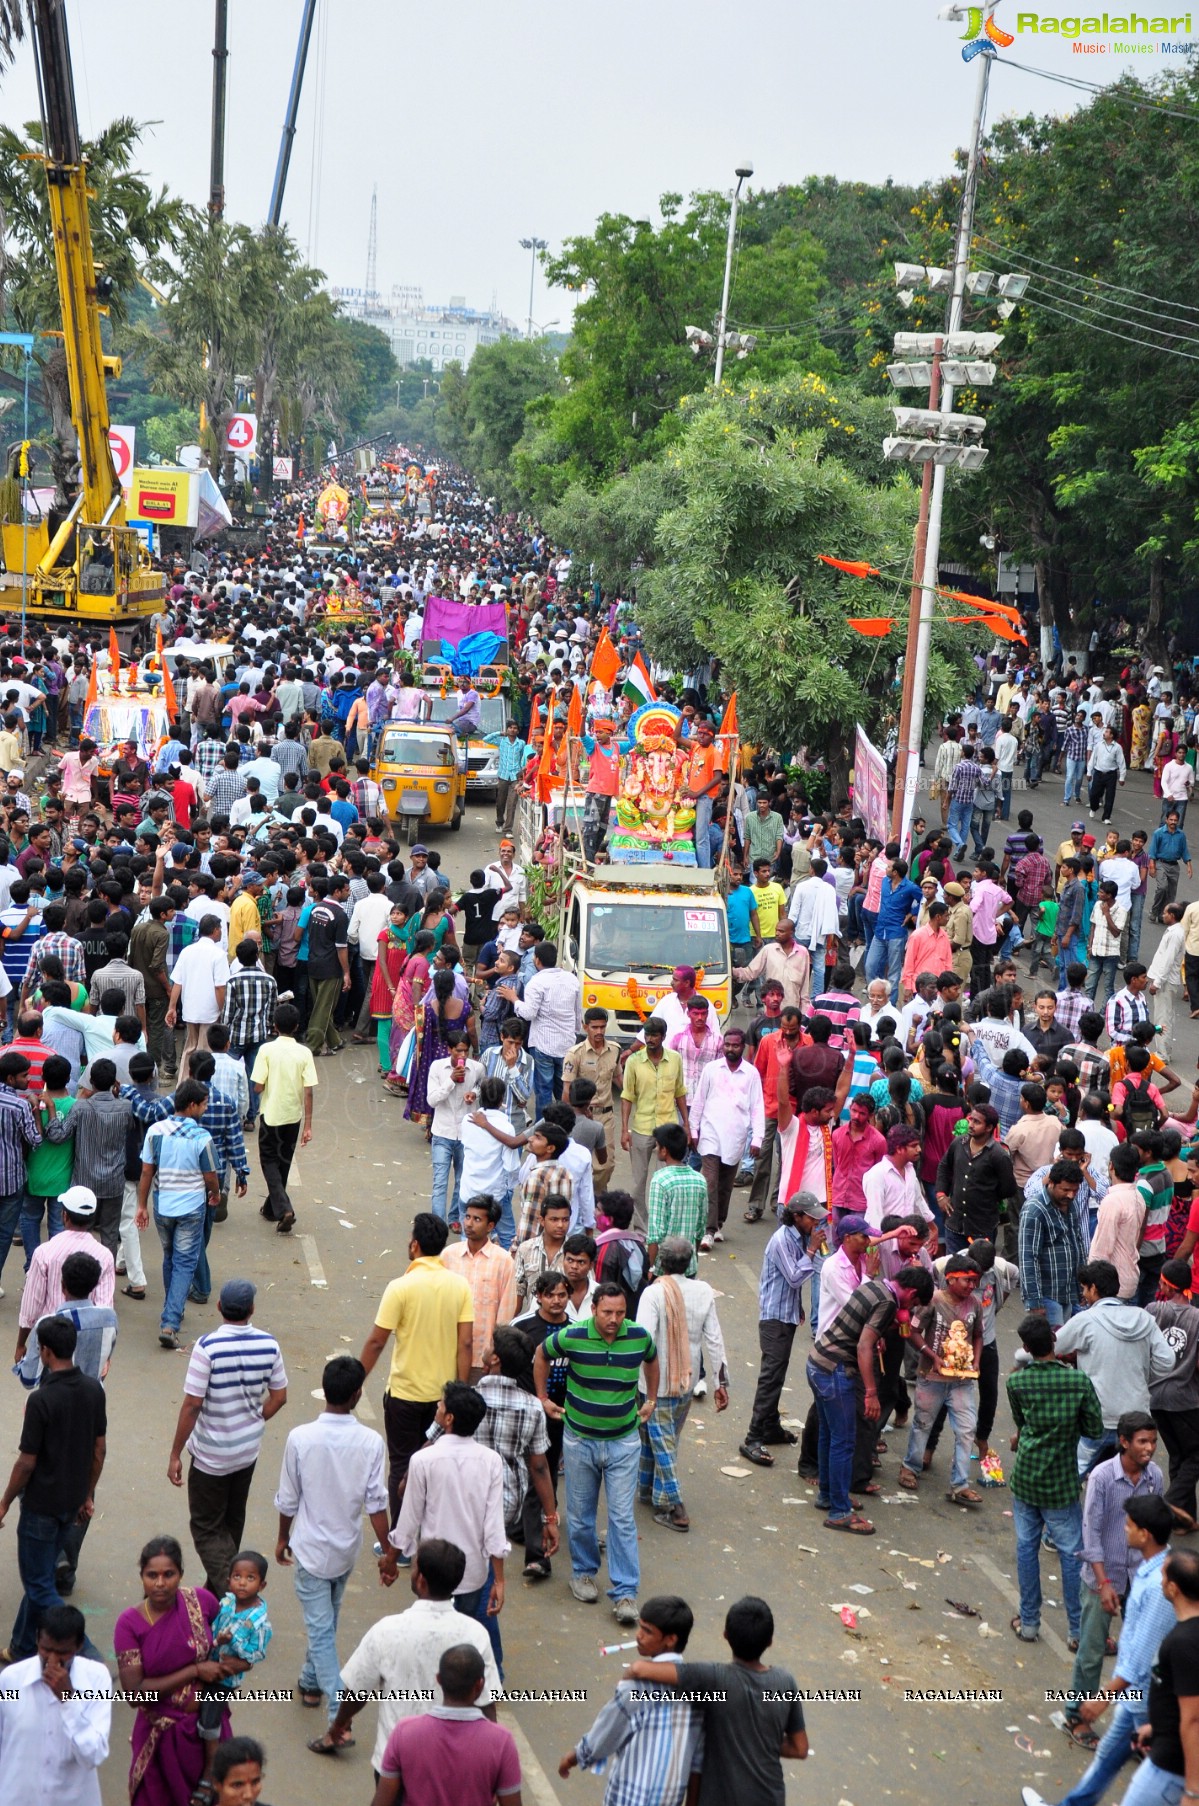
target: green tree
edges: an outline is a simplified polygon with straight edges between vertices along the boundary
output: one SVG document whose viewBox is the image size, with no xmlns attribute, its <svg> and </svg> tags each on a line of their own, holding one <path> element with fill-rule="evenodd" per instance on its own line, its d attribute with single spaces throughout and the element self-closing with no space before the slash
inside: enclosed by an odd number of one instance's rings
<svg viewBox="0 0 1199 1806">
<path fill-rule="evenodd" d="M 847 779 L 855 721 L 877 735 L 898 705 L 896 659 L 901 637 L 865 641 L 846 625 L 850 613 L 906 614 L 902 577 L 911 549 L 917 494 L 909 478 L 890 475 L 873 449 L 858 449 L 882 407 L 816 375 L 791 375 L 779 384 L 695 401 L 683 411 L 680 436 L 655 463 L 620 478 L 596 497 L 577 487 L 546 520 L 550 532 L 583 559 L 595 559 L 602 572 L 635 576 L 639 619 L 653 654 L 679 670 L 714 656 L 726 683 L 738 690 L 741 730 L 751 740 L 827 758 L 837 786 Z M 926 717 L 931 724 L 960 693 L 969 671 L 969 636 L 946 625 L 936 627 Z M 818 562 L 825 552 L 867 560 L 896 573 L 894 593 L 843 576 Z"/>
<path fill-rule="evenodd" d="M 46 192 L 40 122 L 19 130 L 0 125 L 0 218 L 3 228 L 0 300 L 6 325 L 40 336 L 34 357 L 51 433 L 51 463 L 60 498 L 67 499 L 73 488 L 73 470 L 78 458 L 77 434 L 72 418 L 66 361 L 61 341 L 51 335 L 61 331 L 61 313 Z M 90 226 L 95 263 L 111 281 L 110 319 L 115 330 L 126 319 L 138 276 L 161 270 L 161 258 L 177 239 L 185 210 L 162 189 L 156 193 L 134 163 L 143 127 L 123 116 L 82 147 L 88 166 Z"/>
<path fill-rule="evenodd" d="M 556 358 L 544 340 L 505 339 L 477 348 L 459 386 L 456 376 L 450 383 L 448 396 L 444 378 L 442 406 L 450 417 L 463 462 L 485 489 L 507 501 L 513 498 L 510 457 L 524 430 L 527 407 L 541 397 L 557 395 L 562 387 Z"/>
<path fill-rule="evenodd" d="M 401 394 L 405 387 L 387 335 L 369 322 L 338 316 L 334 330 L 347 349 L 352 360 L 353 376 L 341 403 L 346 429 L 356 435 L 365 431 L 367 420 L 379 411 L 395 403 L 397 381 L 401 381 Z M 413 399 L 422 394 L 418 383 Z"/>
</svg>

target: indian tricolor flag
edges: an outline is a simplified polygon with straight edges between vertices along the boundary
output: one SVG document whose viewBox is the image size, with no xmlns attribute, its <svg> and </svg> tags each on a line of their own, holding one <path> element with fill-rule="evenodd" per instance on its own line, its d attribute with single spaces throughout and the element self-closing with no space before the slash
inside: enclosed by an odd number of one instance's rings
<svg viewBox="0 0 1199 1806">
<path fill-rule="evenodd" d="M 646 703 L 656 701 L 656 692 L 642 655 L 638 652 L 635 656 L 626 676 L 622 688 L 622 693 L 630 702 L 635 709 Z"/>
</svg>

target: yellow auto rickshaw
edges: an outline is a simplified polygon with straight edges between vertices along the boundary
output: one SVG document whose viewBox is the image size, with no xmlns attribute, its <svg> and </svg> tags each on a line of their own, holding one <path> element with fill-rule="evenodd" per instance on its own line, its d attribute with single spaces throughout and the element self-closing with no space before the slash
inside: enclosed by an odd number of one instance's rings
<svg viewBox="0 0 1199 1806">
<path fill-rule="evenodd" d="M 465 810 L 467 777 L 467 748 L 446 725 L 392 719 L 381 728 L 371 774 L 382 790 L 383 806 L 401 840 L 417 841 L 430 828 L 460 829 Z"/>
</svg>

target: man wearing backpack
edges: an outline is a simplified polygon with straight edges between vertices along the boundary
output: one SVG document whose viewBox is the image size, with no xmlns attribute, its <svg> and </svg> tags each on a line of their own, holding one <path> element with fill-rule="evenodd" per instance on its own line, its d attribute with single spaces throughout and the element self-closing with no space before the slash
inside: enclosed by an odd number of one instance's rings
<svg viewBox="0 0 1199 1806">
<path fill-rule="evenodd" d="M 1174 1183 L 1168 1168 L 1164 1164 L 1164 1142 L 1160 1133 L 1155 1129 L 1138 1131 L 1133 1137 L 1133 1143 L 1142 1153 L 1142 1163 L 1136 1179 L 1137 1188 L 1147 1206 L 1138 1252 L 1140 1275 L 1135 1301 L 1139 1305 L 1145 1305 L 1156 1296 L 1161 1272 L 1166 1258 L 1166 1228 L 1174 1196 Z"/>
<path fill-rule="evenodd" d="M 596 1197 L 596 1210 L 609 1218 L 611 1227 L 595 1236 L 595 1283 L 608 1282 L 617 1284 L 625 1295 L 628 1321 L 635 1319 L 638 1303 L 650 1279 L 645 1237 L 633 1228 L 635 1204 L 632 1195 L 623 1191 L 608 1191 Z"/>
<path fill-rule="evenodd" d="M 1126 1053 L 1126 1076 L 1113 1087 L 1111 1095 L 1111 1115 L 1123 1124 L 1127 1139 L 1131 1140 L 1143 1131 L 1155 1131 L 1166 1121 L 1167 1113 L 1160 1091 L 1150 1083 L 1151 1056 L 1148 1049 L 1129 1043 Z"/>
</svg>

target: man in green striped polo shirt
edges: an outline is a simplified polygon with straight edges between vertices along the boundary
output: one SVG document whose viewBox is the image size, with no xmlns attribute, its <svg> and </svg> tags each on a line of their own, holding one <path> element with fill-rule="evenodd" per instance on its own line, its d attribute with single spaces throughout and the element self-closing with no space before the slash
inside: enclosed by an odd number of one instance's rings
<svg viewBox="0 0 1199 1806">
<path fill-rule="evenodd" d="M 593 1603 L 599 1599 L 595 1579 L 600 1563 L 596 1518 L 601 1483 L 604 1488 L 608 1519 L 607 1559 L 614 1615 L 621 1624 L 638 1623 L 639 1556 L 634 1504 L 640 1453 L 640 1425 L 652 1415 L 657 1401 L 659 1365 L 653 1337 L 636 1322 L 626 1321 L 626 1298 L 619 1285 L 604 1282 L 592 1294 L 592 1317 L 553 1331 L 537 1349 L 534 1367 L 535 1388 L 548 1417 L 564 1420 L 563 1455 L 567 1494 L 567 1528 L 572 1564 L 571 1592 L 580 1602 Z M 556 1405 L 548 1396 L 550 1368 L 555 1361 L 566 1369 L 566 1404 Z M 638 1380 L 644 1367 L 646 1400 L 638 1405 Z"/>
</svg>

